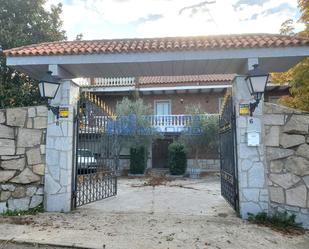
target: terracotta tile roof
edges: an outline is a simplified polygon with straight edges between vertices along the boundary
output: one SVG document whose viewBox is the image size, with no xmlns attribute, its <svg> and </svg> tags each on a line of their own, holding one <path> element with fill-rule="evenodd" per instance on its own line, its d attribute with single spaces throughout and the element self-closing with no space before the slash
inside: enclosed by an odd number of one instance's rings
<svg viewBox="0 0 309 249">
<path fill-rule="evenodd" d="M 198 50 L 244 48 L 263 48 L 278 47 L 301 46 L 309 46 L 309 39 L 293 36 L 286 36 L 275 34 L 238 34 L 236 35 L 199 36 L 193 37 L 176 37 L 154 38 L 119 39 L 109 40 L 74 41 L 68 41 L 50 42 L 9 49 L 4 51 L 6 56 L 60 55 L 96 54 L 120 53 L 149 52 L 170 51 Z"/>
<path fill-rule="evenodd" d="M 184 85 L 182 84 L 188 85 L 186 84 L 193 85 L 191 84 L 197 85 L 205 83 L 207 84 L 211 83 L 212 84 L 228 84 L 232 81 L 235 76 L 235 74 L 207 74 L 203 75 L 195 75 L 173 76 L 151 76 L 139 77 L 138 80 L 138 84 L 143 86 L 146 85 Z"/>
</svg>

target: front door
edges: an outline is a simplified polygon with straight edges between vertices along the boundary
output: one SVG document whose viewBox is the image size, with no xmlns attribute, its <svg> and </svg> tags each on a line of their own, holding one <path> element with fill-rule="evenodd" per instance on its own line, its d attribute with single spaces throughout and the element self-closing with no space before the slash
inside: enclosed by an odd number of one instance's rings
<svg viewBox="0 0 309 249">
<path fill-rule="evenodd" d="M 154 141 L 152 148 L 152 168 L 168 168 L 168 145 L 174 141 L 171 139 L 158 139 Z"/>
</svg>

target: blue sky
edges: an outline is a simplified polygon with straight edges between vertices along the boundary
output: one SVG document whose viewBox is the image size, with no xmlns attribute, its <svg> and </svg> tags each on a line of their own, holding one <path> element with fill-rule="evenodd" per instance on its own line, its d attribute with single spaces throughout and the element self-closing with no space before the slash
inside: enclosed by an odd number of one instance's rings
<svg viewBox="0 0 309 249">
<path fill-rule="evenodd" d="M 63 27 L 67 32 L 69 40 L 75 39 L 77 34 L 82 33 L 84 39 L 97 39 L 120 38 L 177 36 L 202 35 L 242 33 L 278 33 L 280 28 L 281 23 L 290 18 L 297 20 L 299 16 L 297 5 L 297 0 L 185 0 L 48 0 L 45 8 L 49 8 L 51 4 L 56 4 L 60 2 L 63 4 L 63 12 L 61 17 L 64 23 Z M 302 26 L 296 23 L 296 29 L 301 30 Z"/>
</svg>

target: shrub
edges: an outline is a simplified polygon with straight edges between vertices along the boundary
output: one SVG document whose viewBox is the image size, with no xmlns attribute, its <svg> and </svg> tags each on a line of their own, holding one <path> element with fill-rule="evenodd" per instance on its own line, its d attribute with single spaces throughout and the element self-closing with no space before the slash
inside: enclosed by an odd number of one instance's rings
<svg viewBox="0 0 309 249">
<path fill-rule="evenodd" d="M 285 211 L 286 212 L 277 212 L 272 215 L 269 215 L 265 212 L 261 212 L 257 214 L 253 215 L 255 214 L 248 213 L 248 219 L 249 221 L 254 223 L 268 225 L 272 225 L 278 227 L 290 227 L 288 226 L 296 227 L 300 225 L 301 224 L 296 223 L 295 220 L 296 217 L 295 214 L 289 214 Z"/>
<path fill-rule="evenodd" d="M 0 213 L 1 216 L 8 216 L 6 217 L 13 216 L 30 215 L 36 215 L 36 214 L 44 212 L 44 209 L 43 204 L 41 204 L 38 206 L 25 211 L 13 210 L 7 210 L 2 213 Z"/>
<path fill-rule="evenodd" d="M 144 146 L 139 146 L 141 147 L 134 148 L 130 148 L 130 173 L 133 174 L 144 174 L 145 168 L 146 170 L 147 160 L 147 155 L 146 150 Z"/>
<path fill-rule="evenodd" d="M 172 175 L 181 175 L 185 174 L 187 166 L 187 159 L 184 145 L 177 142 L 173 142 L 175 143 L 170 144 L 168 148 L 168 163 L 171 176 Z"/>
</svg>

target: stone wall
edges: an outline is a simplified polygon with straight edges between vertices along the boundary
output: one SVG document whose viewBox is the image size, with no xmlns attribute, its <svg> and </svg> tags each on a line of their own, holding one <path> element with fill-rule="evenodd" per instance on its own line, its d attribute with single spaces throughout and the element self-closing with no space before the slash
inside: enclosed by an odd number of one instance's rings
<svg viewBox="0 0 309 249">
<path fill-rule="evenodd" d="M 265 141 L 268 169 L 268 182 L 270 197 L 270 205 L 271 211 L 287 211 L 297 215 L 297 222 L 302 222 L 304 227 L 309 228 L 309 138 L 308 134 L 309 124 L 309 113 L 303 113 L 299 111 L 274 104 L 265 103 L 264 119 L 265 129 Z"/>
<path fill-rule="evenodd" d="M 13 210 L 27 210 L 35 207 L 39 205 L 43 202 L 43 189 L 45 161 L 45 138 L 47 123 L 47 108 L 44 106 L 35 106 L 37 107 L 16 108 L 0 110 L 0 214 L 8 209 Z"/>
</svg>

